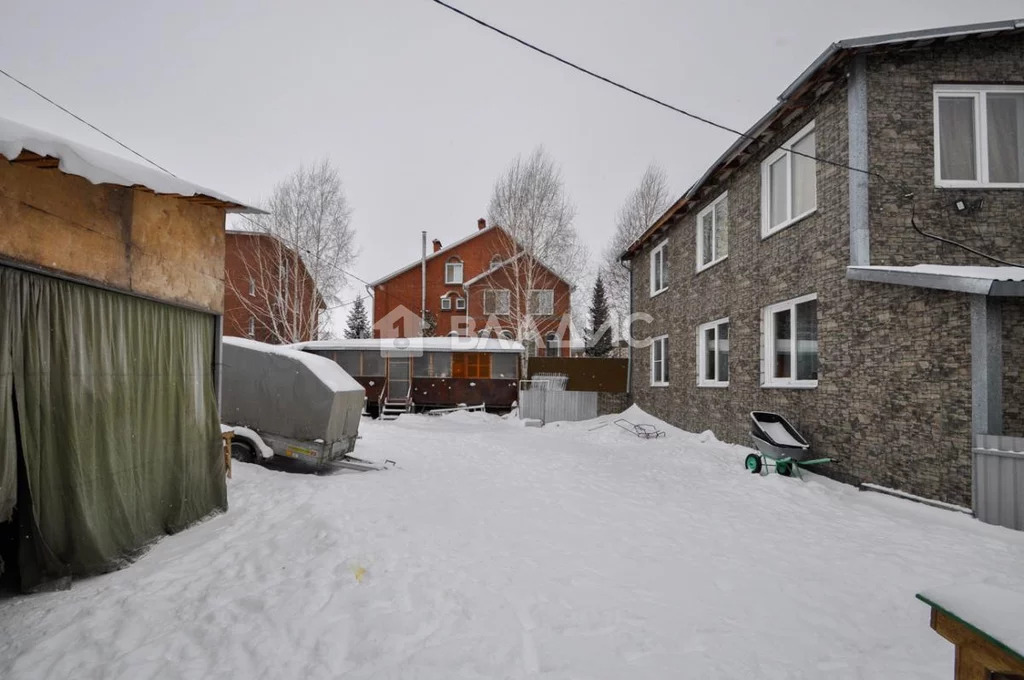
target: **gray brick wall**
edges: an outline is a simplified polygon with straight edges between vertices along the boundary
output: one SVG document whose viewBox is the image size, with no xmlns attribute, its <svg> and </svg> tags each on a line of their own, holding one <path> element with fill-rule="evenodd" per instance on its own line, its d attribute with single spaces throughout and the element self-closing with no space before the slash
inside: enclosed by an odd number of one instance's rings
<svg viewBox="0 0 1024 680">
<path fill-rule="evenodd" d="M 765 149 L 730 177 L 721 188 L 729 190 L 729 258 L 707 270 L 695 274 L 697 205 L 669 230 L 670 289 L 651 299 L 648 287 L 649 247 L 634 260 L 634 309 L 654 316 L 649 328 L 637 325 L 636 334 L 669 335 L 670 386 L 650 387 L 648 348 L 634 348 L 632 389 L 636 403 L 653 414 L 693 432 L 711 429 L 723 440 L 749 445 L 749 410 L 781 411 L 810 440 L 816 451 L 842 460 L 826 473 L 849 482 L 869 481 L 945 501 L 970 506 L 970 321 L 968 296 L 956 293 L 850 281 L 844 277 L 849 258 L 848 172 L 822 163 L 817 166 L 818 212 L 763 241 L 760 235 L 760 162 L 774 149 Z M 967 44 L 869 59 L 869 129 L 872 168 L 915 187 L 920 224 L 934 230 L 948 191 L 932 189 L 932 79 L 992 80 L 995 72 L 1024 75 L 1024 43 L 1018 36 L 1013 44 L 990 43 L 1000 65 L 990 66 L 985 48 Z M 761 388 L 761 308 L 809 293 L 818 294 L 820 372 L 817 389 Z M 871 179 L 871 247 L 873 264 L 980 263 L 916 234 L 909 225 L 909 205 L 899 203 L 900 188 Z M 1023 191 L 982 192 L 987 202 L 969 227 L 960 225 L 955 235 L 976 246 L 1024 257 Z M 846 90 L 841 85 L 775 137 L 780 144 L 813 118 L 816 122 L 817 155 L 845 163 L 847 152 Z M 696 386 L 696 327 L 724 316 L 731 320 L 729 388 L 705 388 Z M 1024 352 L 1024 331 L 1019 306 L 1004 312 L 1007 426 L 1021 428 L 1021 356 Z"/>
</svg>

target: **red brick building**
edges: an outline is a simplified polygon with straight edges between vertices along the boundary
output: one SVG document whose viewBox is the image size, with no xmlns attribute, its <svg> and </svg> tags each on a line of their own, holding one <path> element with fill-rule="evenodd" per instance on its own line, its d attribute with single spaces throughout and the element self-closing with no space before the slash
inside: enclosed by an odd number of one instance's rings
<svg viewBox="0 0 1024 680">
<path fill-rule="evenodd" d="M 448 246 L 435 239 L 425 261 L 425 307 L 427 320 L 437 320 L 431 334 L 438 336 L 462 336 L 481 335 L 519 340 L 539 356 L 569 355 L 571 285 L 542 263 L 525 255 L 505 230 L 480 219 L 474 233 Z M 414 337 L 421 336 L 422 262 L 418 260 L 374 282 L 374 337 Z"/>
<path fill-rule="evenodd" d="M 268 233 L 228 230 L 226 234 L 225 253 L 224 335 L 250 338 L 263 342 L 278 344 L 316 340 L 321 312 L 325 306 L 312 278 L 298 254 L 276 237 Z"/>
</svg>

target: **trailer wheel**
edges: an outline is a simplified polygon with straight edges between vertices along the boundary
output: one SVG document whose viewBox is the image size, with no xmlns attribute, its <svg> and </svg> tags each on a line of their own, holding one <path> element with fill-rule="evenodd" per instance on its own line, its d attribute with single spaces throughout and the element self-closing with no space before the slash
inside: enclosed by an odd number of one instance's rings
<svg viewBox="0 0 1024 680">
<path fill-rule="evenodd" d="M 239 439 L 233 439 L 231 443 L 231 455 L 233 459 L 246 463 L 256 463 L 256 452 L 249 442 Z"/>
<path fill-rule="evenodd" d="M 755 474 L 760 472 L 762 468 L 761 457 L 757 454 L 749 454 L 745 460 L 745 468 Z"/>
<path fill-rule="evenodd" d="M 780 475 L 788 477 L 792 475 L 792 468 L 791 463 L 781 461 L 776 464 L 776 470 Z"/>
</svg>

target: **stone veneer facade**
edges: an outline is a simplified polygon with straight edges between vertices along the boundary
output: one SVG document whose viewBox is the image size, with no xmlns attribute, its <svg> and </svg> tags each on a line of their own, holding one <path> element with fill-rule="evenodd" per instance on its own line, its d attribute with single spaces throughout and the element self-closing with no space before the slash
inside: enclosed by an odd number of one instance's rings
<svg viewBox="0 0 1024 680">
<path fill-rule="evenodd" d="M 668 230 L 669 290 L 651 297 L 649 285 L 650 251 L 662 240 L 656 236 L 633 258 L 633 311 L 652 314 L 653 323 L 635 325 L 634 335 L 669 336 L 670 385 L 650 386 L 650 350 L 633 348 L 631 392 L 638 406 L 690 431 L 713 430 L 720 439 L 749 445 L 750 410 L 782 412 L 808 439 L 817 453 L 841 460 L 820 470 L 846 482 L 868 481 L 934 499 L 971 506 L 971 320 L 968 294 L 847 280 L 850 251 L 848 170 L 818 162 L 816 213 L 766 238 L 761 237 L 761 162 L 777 147 L 769 146 L 752 156 L 720 185 L 728 194 L 728 258 L 704 271 L 696 272 L 696 214 L 722 193 L 717 191 L 681 214 Z M 1006 38 L 972 39 L 920 49 L 887 49 L 866 56 L 869 167 L 887 179 L 871 178 L 869 196 L 871 265 L 953 264 L 992 264 L 963 251 L 925 238 L 912 230 L 905 186 L 913 192 L 919 226 L 1011 260 L 1024 261 L 1024 190 L 958 190 L 934 188 L 932 85 L 944 82 L 1024 82 L 1024 35 Z M 761 308 L 811 293 L 818 295 L 819 380 L 815 389 L 762 388 Z M 1024 300 L 1003 299 L 1004 434 L 1024 436 Z M 832 88 L 773 139 L 779 145 L 814 119 L 817 156 L 846 164 L 848 155 L 847 90 L 843 82 Z M 697 386 L 697 326 L 726 316 L 730 322 L 730 381 L 728 387 Z M 948 208 L 958 198 L 984 198 L 981 209 L 969 216 L 954 216 Z"/>
</svg>

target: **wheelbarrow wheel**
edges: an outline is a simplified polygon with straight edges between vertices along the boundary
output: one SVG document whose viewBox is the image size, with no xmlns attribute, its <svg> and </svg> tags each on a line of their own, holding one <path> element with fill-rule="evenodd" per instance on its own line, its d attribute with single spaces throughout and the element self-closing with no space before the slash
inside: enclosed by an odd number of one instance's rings
<svg viewBox="0 0 1024 680">
<path fill-rule="evenodd" d="M 792 475 L 792 464 L 785 461 L 781 461 L 776 464 L 776 469 L 777 473 L 783 476 L 787 476 L 787 477 Z"/>
<path fill-rule="evenodd" d="M 760 455 L 751 453 L 745 458 L 745 465 L 746 469 L 755 474 L 761 472 L 762 466 Z"/>
</svg>

